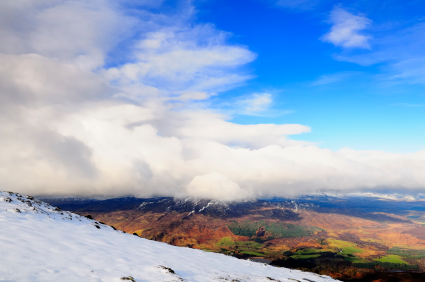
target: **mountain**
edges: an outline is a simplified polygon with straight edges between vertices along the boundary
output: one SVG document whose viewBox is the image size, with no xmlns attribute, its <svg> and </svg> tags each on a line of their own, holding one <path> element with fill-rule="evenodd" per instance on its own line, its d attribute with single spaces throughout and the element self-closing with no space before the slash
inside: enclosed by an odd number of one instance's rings
<svg viewBox="0 0 425 282">
<path fill-rule="evenodd" d="M 246 260 L 242 260 L 222 254 L 210 253 L 200 250 L 178 247 L 145 239 L 125 233 L 93 219 L 62 210 L 32 197 L 10 192 L 0 192 L 0 218 L 1 226 L 0 239 L 0 281 L 74 281 L 201 281 L 263 281 L 334 281 L 331 277 L 271 266 Z M 135 199 L 122 199 L 118 201 L 133 206 Z"/>
<path fill-rule="evenodd" d="M 145 238 L 174 245 L 220 253 L 239 258 L 258 260 L 280 266 L 309 271 L 347 281 L 422 281 L 425 267 L 425 206 L 422 200 L 402 201 L 365 194 L 337 195 L 318 194 L 289 199 L 260 199 L 236 202 L 223 202 L 215 200 L 187 198 L 179 199 L 163 197 L 146 199 L 130 197 L 104 200 L 88 199 L 45 199 L 50 203 L 109 224 L 120 230 Z M 411 280 L 406 280 L 406 276 L 413 276 Z"/>
<path fill-rule="evenodd" d="M 277 199 L 271 200 L 252 200 L 229 202 L 225 202 L 216 200 L 189 198 L 180 198 L 162 197 L 145 199 L 132 197 L 124 197 L 104 200 L 69 198 L 62 198 L 42 199 L 52 204 L 61 206 L 64 209 L 77 211 L 80 210 L 86 212 L 90 211 L 95 212 L 110 212 L 128 210 L 133 210 L 157 212 L 169 212 L 188 213 L 187 216 L 194 214 L 202 214 L 208 216 L 227 218 L 244 216 L 249 213 L 254 209 L 260 207 L 272 207 L 279 211 L 284 211 L 289 212 L 293 210 L 302 210 L 314 208 L 316 205 L 312 203 L 297 202 L 292 200 Z"/>
</svg>

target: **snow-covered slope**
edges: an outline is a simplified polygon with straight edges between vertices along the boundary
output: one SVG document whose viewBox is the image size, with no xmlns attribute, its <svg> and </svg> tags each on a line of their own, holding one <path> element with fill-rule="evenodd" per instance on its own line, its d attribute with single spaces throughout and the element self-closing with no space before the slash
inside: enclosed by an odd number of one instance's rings
<svg viewBox="0 0 425 282">
<path fill-rule="evenodd" d="M 267 265 L 188 248 L 182 248 L 144 239 L 119 231 L 95 221 L 72 213 L 63 211 L 31 197 L 9 192 L 0 192 L 0 281 L 62 281 L 156 281 L 259 281 L 336 281 L 331 278 L 289 269 L 272 267 Z"/>
</svg>

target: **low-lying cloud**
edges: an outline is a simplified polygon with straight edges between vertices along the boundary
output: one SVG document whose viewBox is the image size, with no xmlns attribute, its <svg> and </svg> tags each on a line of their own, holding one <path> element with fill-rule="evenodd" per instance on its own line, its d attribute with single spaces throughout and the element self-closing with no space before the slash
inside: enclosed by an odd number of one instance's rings
<svg viewBox="0 0 425 282">
<path fill-rule="evenodd" d="M 409 154 L 397 154 L 378 151 L 326 150 L 308 142 L 291 140 L 290 135 L 307 133 L 311 130 L 308 126 L 296 124 L 260 124 L 244 125 L 233 123 L 230 116 L 226 116 L 209 107 L 208 99 L 222 91 L 240 84 L 253 76 L 243 68 L 257 56 L 246 47 L 226 44 L 227 34 L 207 25 L 194 26 L 188 19 L 192 10 L 189 5 L 186 16 L 155 14 L 148 11 L 130 12 L 112 1 L 65 1 L 45 0 L 36 5 L 31 1 L 1 3 L 2 19 L 0 66 L 0 184 L 1 190 L 12 190 L 33 195 L 114 196 L 132 195 L 146 197 L 157 195 L 202 197 L 229 200 L 257 197 L 286 196 L 322 191 L 356 191 L 366 189 L 397 189 L 422 190 L 425 183 L 425 151 Z M 243 98 L 238 105 L 244 104 L 251 114 L 266 110 L 272 102 L 271 94 L 263 93 Z M 129 52 L 122 55 L 122 48 Z"/>
</svg>

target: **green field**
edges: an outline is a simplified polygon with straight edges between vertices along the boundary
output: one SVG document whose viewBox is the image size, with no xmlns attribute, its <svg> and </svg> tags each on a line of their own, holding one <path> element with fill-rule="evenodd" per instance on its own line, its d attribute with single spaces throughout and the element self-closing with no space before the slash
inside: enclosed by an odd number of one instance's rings
<svg viewBox="0 0 425 282">
<path fill-rule="evenodd" d="M 309 236 L 314 233 L 322 229 L 314 227 L 309 227 L 286 223 L 282 223 L 259 221 L 246 221 L 238 222 L 234 221 L 228 225 L 229 229 L 236 235 L 250 237 L 248 238 L 255 237 L 258 230 L 263 226 L 267 234 L 267 238 L 268 240 L 280 238 L 299 237 L 304 237 Z"/>
<path fill-rule="evenodd" d="M 356 253 L 360 253 L 364 251 L 358 248 L 353 247 L 349 246 L 351 247 L 346 247 L 342 248 L 342 252 L 338 253 L 341 255 L 351 255 Z"/>
<path fill-rule="evenodd" d="M 235 245 L 235 241 L 230 237 L 226 237 L 222 238 L 217 244 L 216 242 L 216 246 L 231 246 Z"/>
<path fill-rule="evenodd" d="M 230 237 L 224 237 L 214 246 L 219 247 L 225 247 L 220 249 L 220 252 L 225 253 L 227 253 L 231 251 L 231 249 L 241 254 L 243 254 L 262 257 L 266 255 L 266 253 L 259 250 L 263 247 L 263 244 L 253 241 L 235 241 Z"/>
<path fill-rule="evenodd" d="M 400 256 L 396 255 L 389 255 L 382 257 L 378 259 L 375 259 L 375 261 L 390 263 L 403 264 L 407 264 L 406 262 L 402 260 Z"/>
<path fill-rule="evenodd" d="M 243 254 L 244 254 L 256 256 L 260 256 L 260 257 L 264 256 L 264 254 L 256 252 L 248 251 L 244 251 L 240 253 Z"/>
<path fill-rule="evenodd" d="M 243 246 L 247 247 L 262 248 L 263 246 L 263 244 L 253 241 L 236 241 L 236 246 L 240 246 L 244 247 Z"/>
<path fill-rule="evenodd" d="M 357 244 L 345 241 L 333 239 L 328 239 L 329 245 L 332 247 L 340 249 L 339 255 L 350 255 L 363 252 L 363 250 L 355 247 L 356 245 Z"/>
<path fill-rule="evenodd" d="M 288 256 L 294 259 L 305 259 L 316 258 L 320 257 L 322 252 L 329 252 L 328 250 L 318 249 L 304 249 L 300 250 L 296 251 L 298 252 L 293 253 L 289 251 L 285 252 L 284 255 Z"/>
<path fill-rule="evenodd" d="M 298 255 L 292 255 L 291 258 L 298 259 L 304 259 L 315 258 L 320 257 L 320 254 L 302 254 Z"/>
<path fill-rule="evenodd" d="M 419 267 L 416 265 L 409 265 L 403 258 L 413 259 L 411 258 L 419 259 L 425 257 L 425 250 L 416 250 L 398 247 L 395 247 L 387 251 L 387 255 L 372 261 L 355 256 L 365 251 L 357 247 L 357 244 L 351 242 L 328 238 L 326 240 L 327 246 L 322 249 L 307 248 L 303 249 L 298 249 L 296 252 L 286 251 L 282 255 L 298 260 L 320 259 L 322 252 L 332 252 L 342 257 L 347 261 L 351 262 L 355 267 L 371 269 L 378 267 L 390 270 L 414 270 Z M 277 253 L 271 253 L 264 249 L 264 244 L 254 241 L 255 235 L 253 239 L 249 241 L 236 241 L 230 237 L 223 237 L 216 245 L 216 247 L 221 247 L 220 252 L 224 253 L 235 252 L 244 255 L 259 257 L 267 257 L 276 255 Z M 307 232 L 299 228 L 301 226 L 282 224 L 264 224 L 264 222 L 254 222 L 246 221 L 241 223 L 233 222 L 234 234 L 238 233 L 235 229 L 239 229 L 239 233 L 246 234 L 250 230 L 252 232 L 257 231 L 259 227 L 263 226 L 266 230 L 273 230 L 273 235 L 284 236 L 283 232 L 278 233 L 279 228 L 285 229 L 286 235 L 295 233 L 290 232 Z"/>
<path fill-rule="evenodd" d="M 361 249 L 357 248 L 355 243 L 353 243 L 345 241 L 333 239 L 328 239 L 329 246 L 335 249 L 339 255 L 343 256 L 346 261 L 349 261 L 353 263 L 368 263 L 368 261 L 364 259 L 355 256 L 355 254 L 365 252 Z"/>
<path fill-rule="evenodd" d="M 397 255 L 403 258 L 412 259 L 418 259 L 425 258 L 425 250 L 417 250 L 405 248 L 395 247 L 394 247 L 387 251 L 388 254 Z"/>
<path fill-rule="evenodd" d="M 233 246 L 248 247 L 253 248 L 251 247 L 258 248 L 262 248 L 263 246 L 263 244 L 253 241 L 235 241 L 230 237 L 223 237 L 218 243 L 217 242 L 215 246 Z"/>
</svg>

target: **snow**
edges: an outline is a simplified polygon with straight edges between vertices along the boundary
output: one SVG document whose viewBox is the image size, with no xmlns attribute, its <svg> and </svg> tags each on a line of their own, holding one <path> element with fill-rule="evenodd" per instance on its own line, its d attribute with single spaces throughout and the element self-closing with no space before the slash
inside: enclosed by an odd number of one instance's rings
<svg viewBox="0 0 425 282">
<path fill-rule="evenodd" d="M 199 213 L 203 211 L 203 210 L 208 208 L 209 206 L 215 204 L 213 202 L 209 202 L 207 205 L 207 206 L 202 207 L 199 211 Z"/>
<path fill-rule="evenodd" d="M 254 282 L 287 281 L 336 281 L 329 277 L 283 268 L 279 268 L 259 263 L 238 259 L 221 254 L 211 253 L 193 249 L 177 247 L 158 242 L 151 241 L 115 230 L 111 227 L 78 215 L 58 209 L 31 197 L 7 192 L 0 192 L 0 281 L 16 282 L 21 281 L 74 281 L 112 281 L 119 282 L 124 277 L 133 277 L 135 281 L 142 282 L 153 281 L 157 282 L 166 281 L 250 281 Z"/>
<path fill-rule="evenodd" d="M 366 197 L 382 199 L 388 200 L 403 201 L 416 201 L 421 199 L 424 198 L 422 194 L 418 194 L 417 197 L 410 195 L 403 195 L 398 193 L 390 194 L 375 193 L 367 192 L 356 192 L 352 193 L 345 194 L 337 193 L 328 193 L 312 194 L 310 195 L 315 195 L 328 197 L 341 198 L 349 198 Z"/>
</svg>

